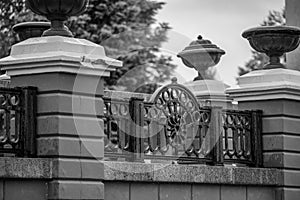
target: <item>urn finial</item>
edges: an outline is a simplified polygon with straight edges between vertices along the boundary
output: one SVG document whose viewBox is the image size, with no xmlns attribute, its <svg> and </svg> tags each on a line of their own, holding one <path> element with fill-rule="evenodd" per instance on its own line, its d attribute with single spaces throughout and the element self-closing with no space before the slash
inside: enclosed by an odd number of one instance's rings
<svg viewBox="0 0 300 200">
<path fill-rule="evenodd" d="M 56 36 L 56 35 L 69 37 L 73 37 L 73 35 L 68 28 L 64 25 L 64 21 L 68 19 L 71 16 L 75 16 L 81 14 L 86 9 L 88 2 L 88 0 L 55 0 L 57 1 L 51 0 L 26 0 L 26 6 L 36 14 L 45 16 L 47 19 L 51 21 L 51 28 L 45 31 L 42 36 Z"/>
<path fill-rule="evenodd" d="M 270 59 L 269 63 L 264 66 L 263 69 L 286 68 L 280 61 L 280 57 L 285 53 L 292 51 L 298 47 L 300 40 L 299 35 L 300 37 L 300 30 L 298 27 L 288 26 L 263 26 L 259 27 L 252 28 L 247 30 L 242 33 L 242 37 L 246 38 L 249 42 L 251 47 L 258 52 L 265 53 Z"/>
<path fill-rule="evenodd" d="M 204 75 L 206 70 L 210 67 L 211 67 L 219 63 L 221 56 L 225 54 L 225 51 L 221 49 L 211 42 L 211 41 L 203 39 L 202 35 L 198 35 L 197 40 L 191 42 L 182 52 L 178 53 L 177 57 L 181 58 L 183 63 L 188 67 L 196 69 L 198 72 L 198 77 L 195 78 L 195 80 L 200 80 L 205 79 Z"/>
</svg>

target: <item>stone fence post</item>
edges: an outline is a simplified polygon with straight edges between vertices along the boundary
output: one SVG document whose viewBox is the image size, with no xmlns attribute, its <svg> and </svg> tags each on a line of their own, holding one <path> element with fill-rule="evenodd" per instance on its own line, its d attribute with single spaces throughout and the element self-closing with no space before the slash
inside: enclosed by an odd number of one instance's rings
<svg viewBox="0 0 300 200">
<path fill-rule="evenodd" d="M 292 69 L 274 69 L 253 71 L 245 75 L 238 78 L 238 87 L 228 89 L 227 93 L 237 101 L 239 109 L 259 109 L 263 111 L 263 125 L 262 129 L 263 135 L 263 163 L 264 167 L 275 168 L 281 169 L 283 175 L 281 185 L 277 190 L 277 200 L 298 200 L 300 196 L 300 72 Z"/>
<path fill-rule="evenodd" d="M 122 62 L 111 59 L 105 56 L 104 48 L 86 40 L 57 36 L 48 36 L 50 37 L 31 38 L 13 46 L 12 51 L 10 56 L 0 60 L 1 70 L 6 70 L 11 79 L 12 86 L 34 86 L 38 88 L 37 103 L 38 101 L 37 116 L 37 155 L 40 157 L 53 158 L 53 179 L 49 184 L 48 199 L 104 199 L 104 186 L 102 182 L 104 174 L 104 169 L 103 165 L 100 161 L 104 155 L 104 127 L 103 120 L 99 117 L 103 115 L 103 77 L 109 76 L 110 72 L 116 68 L 121 66 Z"/>
</svg>

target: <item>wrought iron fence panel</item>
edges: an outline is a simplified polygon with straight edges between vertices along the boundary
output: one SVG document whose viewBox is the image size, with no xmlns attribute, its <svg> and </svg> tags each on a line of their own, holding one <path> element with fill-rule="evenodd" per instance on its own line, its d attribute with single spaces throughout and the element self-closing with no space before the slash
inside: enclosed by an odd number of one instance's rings
<svg viewBox="0 0 300 200">
<path fill-rule="evenodd" d="M 26 88 L 0 88 L 0 152 L 1 156 L 34 156 L 36 152 L 35 133 L 35 122 L 36 100 L 35 102 L 36 94 L 36 88 L 30 87 Z"/>
<path fill-rule="evenodd" d="M 250 165 L 257 165 L 256 160 L 256 156 L 259 156 L 255 153 L 262 151 L 258 148 L 257 144 L 257 138 L 260 137 L 260 133 L 255 126 L 259 123 L 262 123 L 253 118 L 257 115 L 257 111 L 250 111 L 228 110 L 224 110 L 222 113 L 223 133 L 222 135 L 223 145 L 223 150 L 224 162 L 238 163 L 242 163 Z"/>
<path fill-rule="evenodd" d="M 262 161 L 261 144 L 261 111 L 252 111 L 224 110 L 220 107 L 200 107 L 195 97 L 188 89 L 174 82 L 157 90 L 149 101 L 145 102 L 141 99 L 136 98 L 132 98 L 128 101 L 118 99 L 104 98 L 105 110 L 104 114 L 105 130 L 105 154 L 107 159 L 143 161 L 146 159 L 153 160 L 171 160 L 184 163 L 209 163 L 215 165 L 220 165 L 237 163 L 241 164 L 250 165 L 261 166 Z"/>
<path fill-rule="evenodd" d="M 151 136 L 146 153 L 153 155 L 157 155 L 155 151 L 150 151 L 156 148 L 151 148 L 151 140 L 155 139 L 155 137 L 159 137 L 160 142 L 163 138 L 166 144 L 159 146 L 159 150 L 163 153 L 162 155 L 178 157 L 178 161 L 199 162 L 205 162 L 209 159 L 211 146 L 209 140 L 208 131 L 211 118 L 210 115 L 210 109 L 204 109 L 200 107 L 194 95 L 185 87 L 177 83 L 176 80 L 172 80 L 172 83 L 165 86 L 159 89 L 155 92 L 150 100 L 152 104 L 151 108 L 148 109 L 148 116 L 146 116 L 148 129 L 153 130 L 152 126 L 159 127 L 158 134 L 156 132 L 150 131 Z M 153 117 L 152 112 L 157 113 Z"/>
<path fill-rule="evenodd" d="M 104 123 L 105 127 L 104 132 L 106 136 L 105 141 L 105 152 L 108 156 L 106 157 L 115 157 L 115 159 L 126 158 L 130 155 L 126 152 L 129 148 L 130 142 L 129 134 L 130 130 L 130 123 L 129 106 L 129 102 L 113 99 L 108 98 L 104 98 Z"/>
<path fill-rule="evenodd" d="M 210 109 L 201 109 L 189 112 L 185 111 L 181 113 L 168 113 L 167 115 L 153 104 L 145 103 L 145 131 L 146 135 L 145 144 L 145 153 L 147 158 L 156 159 L 174 159 L 183 161 L 185 160 L 191 162 L 200 162 L 199 158 L 203 158 L 202 162 L 206 162 L 205 158 L 209 158 L 210 146 L 208 132 L 210 120 Z M 180 122 L 176 121 L 180 117 Z"/>
</svg>

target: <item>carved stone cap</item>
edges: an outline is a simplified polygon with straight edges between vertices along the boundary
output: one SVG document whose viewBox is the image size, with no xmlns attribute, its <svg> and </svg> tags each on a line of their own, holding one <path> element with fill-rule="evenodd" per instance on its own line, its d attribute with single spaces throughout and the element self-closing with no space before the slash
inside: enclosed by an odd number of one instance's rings
<svg viewBox="0 0 300 200">
<path fill-rule="evenodd" d="M 221 55 L 225 54 L 225 51 L 221 49 L 210 41 L 208 40 L 203 39 L 201 35 L 199 35 L 197 39 L 197 40 L 191 42 L 183 51 L 178 54 L 178 57 L 180 57 L 185 54 L 196 53 L 218 53 Z"/>
</svg>

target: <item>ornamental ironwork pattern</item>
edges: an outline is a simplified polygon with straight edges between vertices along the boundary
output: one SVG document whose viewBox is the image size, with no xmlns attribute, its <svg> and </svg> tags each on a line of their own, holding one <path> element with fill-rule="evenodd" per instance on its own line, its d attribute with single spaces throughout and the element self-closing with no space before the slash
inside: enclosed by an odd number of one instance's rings
<svg viewBox="0 0 300 200">
<path fill-rule="evenodd" d="M 250 141 L 251 141 L 250 134 L 251 136 L 250 129 L 251 115 L 248 114 L 250 113 L 240 113 L 233 111 L 226 111 L 228 112 L 224 112 L 222 117 L 224 126 L 223 138 L 224 155 L 226 159 L 227 157 L 231 159 L 235 158 L 240 159 L 250 159 L 251 152 L 251 148 Z"/>
<path fill-rule="evenodd" d="M 105 135 L 107 136 L 105 139 L 105 152 L 108 153 L 119 153 L 122 157 L 126 157 L 126 152 L 129 148 L 129 137 L 128 133 L 130 132 L 130 128 L 129 123 L 130 125 L 129 108 L 129 102 L 128 102 L 117 100 L 104 99 L 105 104 L 104 115 Z"/>
<path fill-rule="evenodd" d="M 208 141 L 206 137 L 208 131 L 210 119 L 210 109 L 200 109 L 199 105 L 195 97 L 188 89 L 183 86 L 178 84 L 174 80 L 174 82 L 159 89 L 154 93 L 149 103 L 145 105 L 144 110 L 145 108 L 145 131 L 146 135 L 145 144 L 145 153 L 149 158 L 149 155 L 154 155 L 158 158 L 157 156 L 163 156 L 162 159 L 168 159 L 166 156 L 170 159 L 179 158 L 180 156 L 180 160 L 188 160 L 193 161 L 193 158 L 204 158 L 208 155 L 209 151 Z"/>
<path fill-rule="evenodd" d="M 223 147 L 223 151 L 224 159 L 227 163 L 234 162 L 238 161 L 239 163 L 243 163 L 251 165 L 255 165 L 255 162 L 257 158 L 256 154 L 258 153 L 261 154 L 261 149 L 257 147 L 259 141 L 261 141 L 260 137 L 261 137 L 260 133 L 255 126 L 261 124 L 256 121 L 260 119 L 256 116 L 260 113 L 257 111 L 246 111 L 230 110 L 226 110 L 222 112 L 223 135 L 222 133 Z"/>
<path fill-rule="evenodd" d="M 35 107 L 36 106 L 35 102 L 36 88 L 0 88 L 0 152 L 1 156 L 35 156 Z"/>
<path fill-rule="evenodd" d="M 104 98 L 105 109 L 104 113 L 105 135 L 105 159 L 114 160 L 130 160 L 134 161 L 157 160 L 167 160 L 185 163 L 208 163 L 216 165 L 220 165 L 237 163 L 242 165 L 261 166 L 262 161 L 261 142 L 261 111 L 253 111 L 223 110 L 218 107 L 200 107 L 195 97 L 188 89 L 174 82 L 158 89 L 149 101 L 144 102 L 143 99 L 133 98 L 129 100 L 119 99 Z"/>
<path fill-rule="evenodd" d="M 133 98 L 129 101 L 108 98 L 104 98 L 105 109 L 104 110 L 104 132 L 106 136 L 105 139 L 105 152 L 108 157 L 114 158 L 118 160 L 122 159 L 129 160 L 137 160 L 138 156 L 140 155 L 143 136 L 143 125 L 144 121 L 142 116 L 143 106 L 143 101 L 140 99 Z"/>
</svg>

